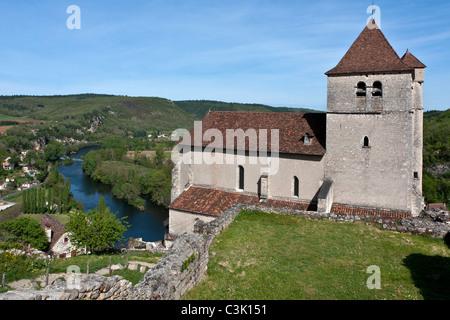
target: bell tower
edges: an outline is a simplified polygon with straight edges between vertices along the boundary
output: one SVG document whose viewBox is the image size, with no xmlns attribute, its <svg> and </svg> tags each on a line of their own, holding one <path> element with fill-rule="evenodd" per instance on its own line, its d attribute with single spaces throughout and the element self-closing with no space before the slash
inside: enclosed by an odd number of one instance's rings
<svg viewBox="0 0 450 320">
<path fill-rule="evenodd" d="M 374 20 L 370 20 L 344 56 L 334 68 L 325 73 L 327 77 L 327 146 L 325 178 L 333 182 L 335 204 L 391 210 L 398 210 L 408 212 L 415 216 L 419 214 L 423 208 L 422 187 L 422 137 L 423 105 L 422 86 L 424 79 L 424 65 L 408 51 L 401 59 L 394 50 Z"/>
</svg>

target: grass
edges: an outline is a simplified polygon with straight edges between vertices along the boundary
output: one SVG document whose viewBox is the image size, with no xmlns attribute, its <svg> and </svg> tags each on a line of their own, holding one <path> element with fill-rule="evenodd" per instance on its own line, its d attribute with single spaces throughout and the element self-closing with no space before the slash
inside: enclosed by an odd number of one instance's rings
<svg viewBox="0 0 450 320">
<path fill-rule="evenodd" d="M 385 231 L 362 223 L 339 223 L 327 221 L 317 221 L 286 215 L 253 211 L 243 211 L 229 227 L 215 238 L 210 248 L 210 259 L 206 278 L 182 298 L 192 300 L 222 299 L 257 300 L 322 300 L 326 299 L 347 300 L 366 300 L 381 299 L 398 300 L 421 299 L 450 299 L 450 255 L 449 250 L 442 240 Z M 371 264 L 380 267 L 381 289 L 368 289 L 367 280 L 372 274 L 366 271 Z"/>
<path fill-rule="evenodd" d="M 69 215 L 67 214 L 49 214 L 49 216 L 50 216 L 61 223 L 65 225 L 69 222 Z M 41 218 L 46 214 L 23 214 L 19 216 L 22 216 L 29 217 L 32 219 L 38 221 L 36 222 L 40 222 Z"/>
<path fill-rule="evenodd" d="M 49 273 L 66 273 L 69 266 L 78 266 L 81 273 L 86 273 L 88 261 L 89 261 L 89 273 L 92 274 L 101 269 L 109 267 L 109 260 L 111 256 L 111 265 L 120 263 L 123 266 L 125 266 L 127 254 L 123 253 L 116 254 L 110 253 L 103 254 L 81 255 L 63 259 L 56 259 L 51 261 L 50 266 Z M 140 252 L 130 252 L 128 259 L 128 261 L 136 261 L 152 263 L 157 263 L 162 256 L 162 253 Z M 46 269 L 44 268 L 39 270 L 29 271 L 14 274 L 14 276 L 6 277 L 6 284 L 21 279 L 28 279 L 33 280 L 46 274 Z M 134 285 L 145 275 L 138 270 L 137 271 L 129 270 L 117 270 L 112 273 L 112 276 L 119 275 L 128 280 Z"/>
<path fill-rule="evenodd" d="M 0 114 L 0 120 L 12 120 L 23 119 L 27 119 L 24 117 L 17 117 L 6 115 Z"/>
</svg>

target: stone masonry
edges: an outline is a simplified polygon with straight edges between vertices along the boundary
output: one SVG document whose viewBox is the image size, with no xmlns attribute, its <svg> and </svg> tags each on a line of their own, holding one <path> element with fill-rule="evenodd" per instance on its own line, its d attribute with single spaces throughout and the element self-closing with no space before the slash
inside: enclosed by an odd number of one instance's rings
<svg viewBox="0 0 450 320">
<path fill-rule="evenodd" d="M 316 211 L 304 211 L 265 207 L 239 203 L 235 203 L 220 216 L 208 223 L 204 223 L 199 219 L 195 225 L 193 233 L 186 233 L 175 239 L 172 246 L 158 263 L 146 273 L 139 283 L 134 286 L 128 281 L 119 276 L 107 277 L 93 274 L 82 277 L 79 286 L 75 289 L 68 289 L 67 283 L 62 280 L 56 282 L 39 291 L 32 288 L 28 289 L 9 291 L 0 295 L 0 300 L 173 300 L 179 299 L 188 291 L 201 281 L 206 274 L 209 257 L 208 251 L 213 238 L 225 229 L 243 209 L 290 214 L 309 219 L 334 221 L 344 223 L 364 222 L 368 224 L 376 224 L 387 230 L 405 233 L 421 235 L 437 238 L 443 238 L 450 233 L 450 224 L 443 221 L 434 221 L 428 217 L 400 218 L 381 217 L 376 215 L 354 214 L 320 213 Z"/>
</svg>

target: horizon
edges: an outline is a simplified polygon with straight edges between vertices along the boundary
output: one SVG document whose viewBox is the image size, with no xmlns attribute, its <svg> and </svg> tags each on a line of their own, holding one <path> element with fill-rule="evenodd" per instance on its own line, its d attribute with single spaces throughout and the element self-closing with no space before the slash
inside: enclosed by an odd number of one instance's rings
<svg viewBox="0 0 450 320">
<path fill-rule="evenodd" d="M 293 1 L 278 2 L 273 0 L 262 3 L 255 0 L 221 2 L 192 0 L 170 2 L 161 0 L 141 2 L 95 1 L 78 0 L 80 28 L 68 29 L 74 12 L 68 10 L 76 1 L 61 1 L 57 3 L 47 0 L 35 4 L 5 1 L 1 12 L 3 48 L 0 52 L 0 96 L 43 96 L 92 94 L 137 97 L 159 97 L 174 101 L 193 100 L 207 100 L 231 103 L 260 104 L 276 107 L 307 108 L 326 112 L 327 78 L 324 73 L 335 66 L 364 28 L 369 15 L 366 11 L 372 3 L 348 0 L 337 3 L 330 1 L 305 2 Z M 449 105 L 442 91 L 450 65 L 446 53 L 450 43 L 450 29 L 447 23 L 450 4 L 443 0 L 427 3 L 401 0 L 394 3 L 382 0 L 375 2 L 381 9 L 381 29 L 398 55 L 402 56 L 407 49 L 426 65 L 424 89 L 424 111 L 447 110 Z"/>
</svg>

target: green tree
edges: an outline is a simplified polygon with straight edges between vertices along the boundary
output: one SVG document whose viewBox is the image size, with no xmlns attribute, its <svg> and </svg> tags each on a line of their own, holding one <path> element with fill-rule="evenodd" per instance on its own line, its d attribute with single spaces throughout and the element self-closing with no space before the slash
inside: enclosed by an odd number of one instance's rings
<svg viewBox="0 0 450 320">
<path fill-rule="evenodd" d="M 167 206 L 170 204 L 171 186 L 171 171 L 169 167 L 162 167 L 162 168 L 144 175 L 140 179 L 139 184 L 141 193 L 150 195 L 152 201 L 160 205 Z"/>
<path fill-rule="evenodd" d="M 69 221 L 66 226 L 68 231 L 72 233 L 71 237 L 71 241 L 77 248 L 85 248 L 92 253 L 98 252 L 112 247 L 118 242 L 124 240 L 123 235 L 130 225 L 125 221 L 126 217 L 118 219 L 116 217 L 104 203 L 103 197 L 101 197 L 98 206 L 86 213 L 84 212 L 80 212 L 69 214 Z"/>
<path fill-rule="evenodd" d="M 26 190 L 21 194 L 23 195 L 22 199 L 23 207 L 22 205 L 23 211 L 23 213 L 27 214 L 28 212 L 28 194 L 29 194 L 28 190 Z"/>
<path fill-rule="evenodd" d="M 0 224 L 0 230 L 4 230 L 13 236 L 19 243 L 24 244 L 30 244 L 34 248 L 41 250 L 44 250 L 47 246 L 47 238 L 44 231 L 36 220 L 34 220 L 29 217 L 21 217 L 17 218 L 11 219 Z"/>
<path fill-rule="evenodd" d="M 156 166 L 161 166 L 163 165 L 164 155 L 164 147 L 163 149 L 162 145 L 158 145 L 156 149 L 155 155 L 154 157 L 154 161 Z"/>
<path fill-rule="evenodd" d="M 65 155 L 65 152 L 63 144 L 59 142 L 50 142 L 46 147 L 44 153 L 45 159 L 48 161 L 54 161 L 58 159 L 62 156 Z"/>
</svg>

